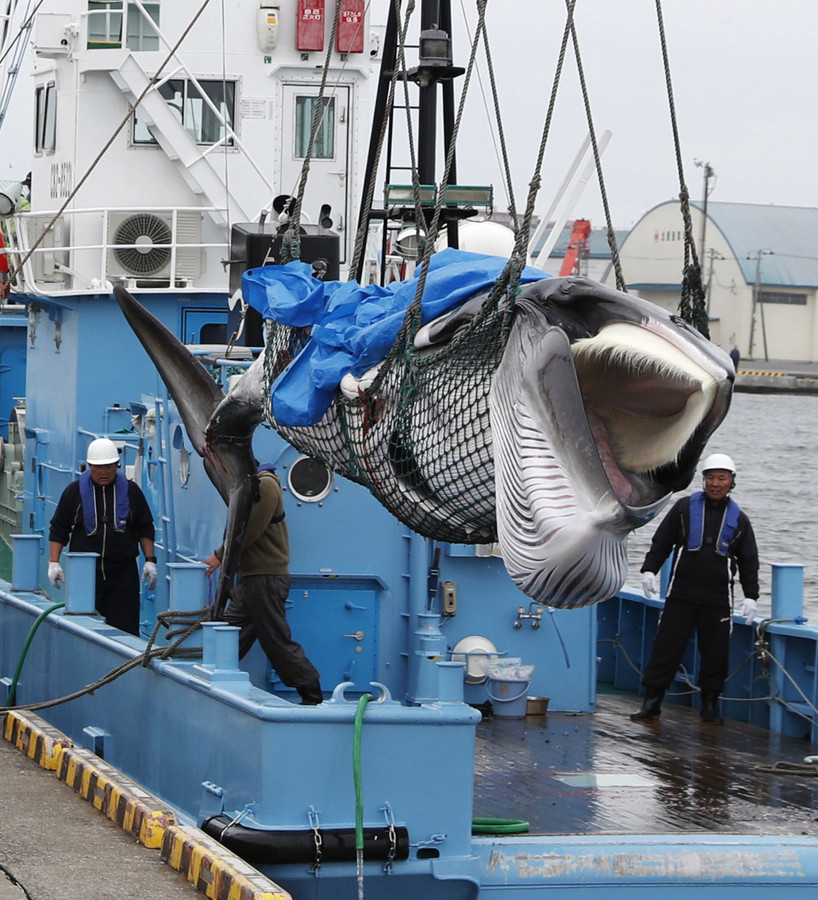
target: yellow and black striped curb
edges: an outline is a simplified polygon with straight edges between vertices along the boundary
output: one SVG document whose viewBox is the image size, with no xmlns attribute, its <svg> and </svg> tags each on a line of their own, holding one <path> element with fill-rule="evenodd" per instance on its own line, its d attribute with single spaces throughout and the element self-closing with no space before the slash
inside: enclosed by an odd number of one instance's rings
<svg viewBox="0 0 818 900">
<path fill-rule="evenodd" d="M 59 758 L 65 748 L 73 748 L 73 741 L 34 713 L 27 713 L 25 717 L 16 712 L 9 712 L 5 717 L 4 734 L 5 740 L 24 752 L 29 758 L 37 762 L 40 767 L 47 770 L 56 770 Z"/>
<path fill-rule="evenodd" d="M 737 371 L 737 375 L 742 376 L 754 376 L 777 377 L 783 377 L 792 373 L 776 371 L 766 371 L 742 370 Z"/>
<path fill-rule="evenodd" d="M 185 876 L 199 891 L 212 900 L 291 900 L 290 895 L 239 857 L 197 828 L 178 825 L 174 811 L 92 752 L 74 747 L 72 740 L 35 714 L 15 712 L 6 713 L 3 729 L 4 738 L 45 769 L 50 771 L 147 848 L 160 849 L 162 860 Z"/>
<path fill-rule="evenodd" d="M 162 860 L 181 873 L 202 893 L 215 900 L 290 900 L 290 895 L 239 857 L 233 854 L 215 840 L 196 827 L 170 826 L 165 832 L 161 855 Z"/>
<path fill-rule="evenodd" d="M 161 847 L 166 828 L 177 823 L 175 813 L 165 805 L 90 751 L 78 748 L 65 748 L 59 757 L 56 773 L 58 777 L 124 830 L 138 839 L 144 846 L 156 849 Z"/>
</svg>

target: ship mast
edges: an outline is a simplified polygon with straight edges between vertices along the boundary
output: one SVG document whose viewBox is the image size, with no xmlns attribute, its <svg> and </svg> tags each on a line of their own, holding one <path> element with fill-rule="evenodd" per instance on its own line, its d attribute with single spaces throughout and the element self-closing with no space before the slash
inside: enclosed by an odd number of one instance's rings
<svg viewBox="0 0 818 900">
<path fill-rule="evenodd" d="M 417 125 L 417 180 L 420 185 L 436 186 L 438 142 L 438 88 L 440 93 L 443 133 L 443 147 L 448 148 L 453 137 L 455 120 L 454 79 L 466 70 L 452 65 L 451 0 L 423 0 L 421 7 L 417 66 L 398 75 L 398 80 L 405 78 L 418 86 Z M 393 164 L 393 148 L 391 118 L 394 114 L 388 103 L 392 76 L 399 62 L 398 43 L 400 29 L 394 5 L 390 4 L 374 110 L 365 178 L 362 193 L 362 205 L 359 222 L 367 224 L 372 220 L 415 222 L 416 215 L 413 207 L 367 209 L 367 200 L 377 173 L 378 144 L 381 137 L 388 129 L 386 168 L 386 184 L 392 181 L 392 172 L 400 168 Z M 475 214 L 475 210 L 456 208 L 442 210 L 441 220 L 446 224 L 449 247 L 458 247 L 458 220 Z M 429 225 L 434 212 L 433 206 L 423 208 L 424 227 Z M 450 184 L 457 184 L 456 154 L 450 169 Z M 361 279 L 363 262 L 362 258 L 352 276 Z M 386 229 L 384 229 L 384 255 L 386 247 Z"/>
</svg>

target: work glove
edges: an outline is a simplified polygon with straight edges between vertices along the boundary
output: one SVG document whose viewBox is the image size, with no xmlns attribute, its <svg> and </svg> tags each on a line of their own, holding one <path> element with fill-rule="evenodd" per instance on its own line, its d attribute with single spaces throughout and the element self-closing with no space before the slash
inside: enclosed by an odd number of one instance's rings
<svg viewBox="0 0 818 900">
<path fill-rule="evenodd" d="M 745 617 L 747 624 L 752 624 L 757 613 L 757 600 L 748 598 L 746 598 L 743 603 L 741 610 L 741 615 Z"/>
<path fill-rule="evenodd" d="M 148 582 L 147 586 L 149 590 L 153 590 L 155 588 L 157 580 L 157 565 L 153 562 L 145 562 L 143 566 L 142 575 L 142 581 L 146 581 Z"/>
<path fill-rule="evenodd" d="M 651 599 L 656 596 L 658 596 L 659 590 L 659 586 L 656 573 L 646 571 L 642 573 L 642 586 L 643 592 L 646 598 Z"/>
<path fill-rule="evenodd" d="M 49 562 L 48 567 L 48 578 L 51 584 L 55 588 L 60 588 L 60 582 L 65 583 L 65 577 L 64 572 L 59 562 Z"/>
</svg>

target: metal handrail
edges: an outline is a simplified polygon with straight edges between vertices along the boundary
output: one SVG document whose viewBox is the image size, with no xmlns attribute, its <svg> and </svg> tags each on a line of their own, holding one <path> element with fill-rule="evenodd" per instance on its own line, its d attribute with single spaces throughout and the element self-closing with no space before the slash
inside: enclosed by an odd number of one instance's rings
<svg viewBox="0 0 818 900">
<path fill-rule="evenodd" d="M 110 287 L 107 272 L 108 251 L 136 248 L 136 244 L 114 244 L 108 238 L 108 223 L 112 215 L 128 213 L 135 214 L 169 215 L 171 219 L 171 243 L 155 243 L 153 247 L 171 250 L 167 277 L 157 282 L 155 289 L 180 290 L 179 281 L 193 281 L 178 271 L 178 250 L 216 250 L 225 255 L 230 247 L 227 241 L 181 241 L 177 239 L 179 214 L 193 212 L 200 215 L 219 210 L 214 207 L 142 207 L 128 206 L 124 207 L 93 207 L 68 209 L 63 212 L 61 219 L 70 222 L 82 216 L 96 216 L 100 217 L 101 241 L 88 243 L 73 243 L 69 240 L 47 246 L 39 245 L 22 267 L 22 283 L 17 289 L 22 292 L 38 295 L 73 294 Z M 57 212 L 52 210 L 27 210 L 6 218 L 4 232 L 5 244 L 0 253 L 11 257 L 27 255 L 36 238 L 32 230 L 37 221 L 49 221 Z M 84 288 L 67 286 L 63 281 L 39 281 L 36 276 L 33 259 L 47 254 L 66 256 L 67 262 L 54 262 L 54 270 L 63 272 L 84 284 Z M 89 251 L 97 253 L 97 261 L 93 267 L 86 265 L 81 273 L 71 266 L 73 254 Z M 135 274 L 128 276 L 134 280 L 147 280 L 151 276 Z M 51 229 L 56 239 L 58 231 Z M 75 230 L 69 227 L 69 235 Z"/>
</svg>

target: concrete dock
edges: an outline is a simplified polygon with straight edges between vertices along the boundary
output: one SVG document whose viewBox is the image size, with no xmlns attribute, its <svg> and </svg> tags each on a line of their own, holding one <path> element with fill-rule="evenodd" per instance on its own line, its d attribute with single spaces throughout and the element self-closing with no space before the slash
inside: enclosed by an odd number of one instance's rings
<svg viewBox="0 0 818 900">
<path fill-rule="evenodd" d="M 161 861 L 159 850 L 146 848 L 108 819 L 65 784 L 6 741 L 0 741 L 0 900 L 108 900 L 112 898 L 147 897 L 157 900 L 191 900 L 202 896 L 184 876 Z"/>
<path fill-rule="evenodd" d="M 790 393 L 810 395 L 818 395 L 818 363 L 808 362 L 796 362 L 776 360 L 742 360 L 739 364 L 735 384 L 735 391 L 751 393 Z"/>
<path fill-rule="evenodd" d="M 290 895 L 239 857 L 192 825 L 180 823 L 174 811 L 90 751 L 75 747 L 71 740 L 31 711 L 15 710 L 0 718 L 3 727 L 0 742 L 0 900 L 106 900 L 129 897 L 175 900 L 205 896 L 230 900 L 291 900 Z"/>
</svg>

